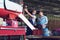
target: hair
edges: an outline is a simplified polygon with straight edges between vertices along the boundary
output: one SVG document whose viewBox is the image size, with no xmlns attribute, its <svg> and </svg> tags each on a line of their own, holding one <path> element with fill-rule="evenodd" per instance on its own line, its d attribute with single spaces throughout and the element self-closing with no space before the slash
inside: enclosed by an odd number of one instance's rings
<svg viewBox="0 0 60 40">
<path fill-rule="evenodd" d="M 40 9 L 40 12 L 42 12 L 44 11 Z"/>
</svg>

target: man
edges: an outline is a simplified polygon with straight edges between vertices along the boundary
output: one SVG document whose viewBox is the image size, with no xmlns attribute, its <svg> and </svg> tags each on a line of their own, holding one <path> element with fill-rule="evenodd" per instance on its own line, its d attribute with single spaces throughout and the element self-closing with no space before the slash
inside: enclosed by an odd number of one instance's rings
<svg viewBox="0 0 60 40">
<path fill-rule="evenodd" d="M 40 16 L 38 19 L 38 24 L 40 25 L 39 28 L 42 28 L 43 34 L 43 36 L 50 36 L 50 31 L 49 31 L 47 27 L 46 29 L 47 23 L 48 25 L 48 20 L 47 16 L 44 15 L 42 11 L 41 10 L 39 14 Z"/>
<path fill-rule="evenodd" d="M 48 20 L 47 16 L 44 15 L 42 11 L 41 10 L 39 14 L 40 16 L 38 19 L 38 23 L 41 27 L 42 26 L 43 29 L 46 28 L 47 24 L 48 24 Z"/>
</svg>

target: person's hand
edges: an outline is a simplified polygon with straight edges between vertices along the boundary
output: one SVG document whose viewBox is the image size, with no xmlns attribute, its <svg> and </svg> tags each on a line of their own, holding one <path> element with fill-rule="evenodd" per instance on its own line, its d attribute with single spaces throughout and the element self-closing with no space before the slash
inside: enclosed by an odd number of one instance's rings
<svg viewBox="0 0 60 40">
<path fill-rule="evenodd" d="M 25 5 L 25 8 L 27 8 L 27 5 Z"/>
<path fill-rule="evenodd" d="M 27 8 L 24 9 L 27 13 L 28 9 Z"/>
</svg>

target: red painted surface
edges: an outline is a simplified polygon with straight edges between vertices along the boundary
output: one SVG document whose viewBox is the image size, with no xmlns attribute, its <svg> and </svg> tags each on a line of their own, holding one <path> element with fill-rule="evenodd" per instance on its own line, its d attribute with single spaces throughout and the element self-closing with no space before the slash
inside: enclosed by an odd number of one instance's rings
<svg viewBox="0 0 60 40">
<path fill-rule="evenodd" d="M 21 12 L 17 12 L 10 10 L 8 10 L 0 8 L 0 16 L 4 16 L 3 17 L 9 14 L 17 15 L 18 14 L 23 13 Z"/>
<path fill-rule="evenodd" d="M 15 19 L 16 17 L 17 16 L 13 14 L 9 14 L 9 19 Z"/>
<path fill-rule="evenodd" d="M 12 26 L 14 27 L 18 27 L 18 21 L 12 20 Z"/>
<path fill-rule="evenodd" d="M 25 29 L 24 27 L 15 28 L 10 26 L 4 27 L 1 26 L 0 29 L 0 36 L 6 36 L 17 35 L 25 35 L 26 34 Z"/>
<path fill-rule="evenodd" d="M 15 25 L 13 24 L 14 26 L 16 26 L 16 27 L 13 27 L 13 26 L 0 26 L 0 36 L 13 36 L 13 35 L 15 36 L 15 35 L 24 35 L 24 38 L 27 38 L 25 37 L 26 36 L 26 32 L 25 31 L 26 31 L 24 27 L 20 27 L 18 28 L 16 25 L 18 24 Z M 15 19 L 16 16 L 23 12 L 16 12 L 16 11 L 12 11 L 12 10 L 6 10 L 6 9 L 2 9 L 2 8 L 0 8 L 0 17 L 6 17 L 7 15 L 10 15 L 9 17 L 10 19 Z M 25 40 L 25 39 L 24 40 Z"/>
<path fill-rule="evenodd" d="M 33 30 L 33 35 L 42 35 L 42 30 L 38 30 L 40 29 L 36 30 Z"/>
</svg>

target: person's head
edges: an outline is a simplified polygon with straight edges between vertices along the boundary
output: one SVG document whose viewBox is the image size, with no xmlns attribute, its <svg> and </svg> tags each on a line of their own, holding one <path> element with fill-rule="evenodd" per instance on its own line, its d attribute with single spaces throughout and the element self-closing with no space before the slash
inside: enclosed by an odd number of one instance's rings
<svg viewBox="0 0 60 40">
<path fill-rule="evenodd" d="M 39 15 L 42 16 L 44 15 L 42 10 L 41 12 L 40 10 Z"/>
<path fill-rule="evenodd" d="M 36 14 L 36 10 L 33 10 L 32 13 L 33 14 L 35 15 Z"/>
</svg>

